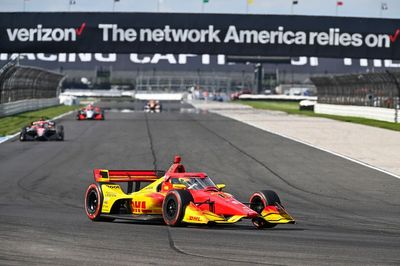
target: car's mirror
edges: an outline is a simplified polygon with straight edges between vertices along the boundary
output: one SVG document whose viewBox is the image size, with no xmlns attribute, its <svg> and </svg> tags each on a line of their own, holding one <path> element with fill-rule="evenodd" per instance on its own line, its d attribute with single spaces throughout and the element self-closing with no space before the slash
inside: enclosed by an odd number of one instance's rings
<svg viewBox="0 0 400 266">
<path fill-rule="evenodd" d="M 224 184 L 216 184 L 217 189 L 220 191 L 223 191 L 221 190 L 227 186 Z"/>
<path fill-rule="evenodd" d="M 174 184 L 172 185 L 174 189 L 186 189 L 186 186 L 183 184 Z"/>
</svg>

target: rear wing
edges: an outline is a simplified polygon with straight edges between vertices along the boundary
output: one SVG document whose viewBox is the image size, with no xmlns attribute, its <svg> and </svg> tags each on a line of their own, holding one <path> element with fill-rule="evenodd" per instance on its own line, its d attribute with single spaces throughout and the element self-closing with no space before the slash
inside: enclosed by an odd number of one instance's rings
<svg viewBox="0 0 400 266">
<path fill-rule="evenodd" d="M 151 182 L 155 181 L 164 175 L 165 173 L 164 171 L 144 170 L 114 170 L 98 169 L 94 169 L 94 178 L 96 182 L 106 182 L 104 183 L 113 182 Z"/>
</svg>

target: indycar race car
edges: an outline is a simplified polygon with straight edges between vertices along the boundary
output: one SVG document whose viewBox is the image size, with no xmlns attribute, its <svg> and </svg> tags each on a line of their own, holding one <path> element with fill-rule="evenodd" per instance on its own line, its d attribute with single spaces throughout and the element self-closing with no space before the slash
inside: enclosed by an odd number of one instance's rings
<svg viewBox="0 0 400 266">
<path fill-rule="evenodd" d="M 156 113 L 158 113 L 162 111 L 162 106 L 159 101 L 153 100 L 149 100 L 145 106 L 144 109 L 145 112 Z"/>
<path fill-rule="evenodd" d="M 93 106 L 94 105 L 90 104 L 89 105 L 82 109 L 78 111 L 77 116 L 77 120 L 103 120 L 105 119 L 104 112 L 101 108 Z"/>
<path fill-rule="evenodd" d="M 264 190 L 253 193 L 248 203 L 239 202 L 232 195 L 222 191 L 224 184 L 216 184 L 203 172 L 194 173 L 185 171 L 185 167 L 181 163 L 181 158 L 176 156 L 172 165 L 167 172 L 147 170 L 116 170 L 94 169 L 94 175 L 95 183 L 90 184 L 85 193 L 85 211 L 88 218 L 94 221 L 112 221 L 116 219 L 124 219 L 143 220 L 158 219 L 170 226 L 178 226 L 188 224 L 232 224 L 244 219 L 250 219 L 256 228 L 270 228 L 279 224 L 296 223 L 282 205 L 278 196 L 273 190 Z M 121 186 L 120 182 L 127 182 L 126 193 Z M 151 183 L 143 187 L 143 183 Z"/>
<path fill-rule="evenodd" d="M 38 121 L 32 122 L 31 125 L 22 128 L 20 134 L 20 141 L 39 140 L 56 140 L 60 141 L 64 140 L 64 129 L 62 125 L 55 126 L 57 122 L 43 119 L 41 119 Z"/>
</svg>

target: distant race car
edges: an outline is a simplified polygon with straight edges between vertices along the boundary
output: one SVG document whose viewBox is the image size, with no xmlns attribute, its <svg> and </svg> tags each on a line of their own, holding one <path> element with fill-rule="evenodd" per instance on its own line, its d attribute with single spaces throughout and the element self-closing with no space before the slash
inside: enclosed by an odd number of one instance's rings
<svg viewBox="0 0 400 266">
<path fill-rule="evenodd" d="M 299 102 L 299 110 L 301 111 L 306 110 L 310 111 L 314 111 L 314 106 L 315 108 L 316 101 L 310 100 L 303 100 Z"/>
<path fill-rule="evenodd" d="M 146 104 L 144 108 L 144 110 L 145 112 L 158 113 L 162 111 L 162 106 L 159 101 L 153 100 L 149 100 Z"/>
<path fill-rule="evenodd" d="M 105 119 L 104 112 L 100 107 L 92 106 L 94 105 L 90 104 L 89 105 L 82 109 L 78 111 L 77 116 L 77 120 L 103 120 Z"/>
<path fill-rule="evenodd" d="M 56 122 L 48 120 L 42 119 L 41 120 L 33 122 L 29 125 L 21 129 L 20 136 L 20 141 L 41 140 L 51 140 L 64 141 L 64 129 L 62 125 L 56 126 Z"/>
<path fill-rule="evenodd" d="M 263 190 L 252 194 L 248 203 L 242 203 L 235 199 L 232 195 L 222 191 L 224 184 L 216 184 L 203 172 L 194 173 L 185 171 L 185 167 L 180 163 L 181 158 L 176 156 L 172 165 L 167 172 L 147 170 L 116 170 L 94 169 L 94 175 L 95 183 L 90 184 L 85 193 L 85 211 L 90 220 L 97 221 L 112 221 L 116 219 L 148 220 L 157 218 L 170 226 L 178 226 L 188 224 L 232 224 L 244 219 L 250 219 L 256 228 L 270 228 L 280 224 L 295 223 L 294 219 L 290 216 L 282 205 L 278 196 L 273 190 Z M 120 182 L 127 182 L 126 193 L 121 186 Z M 144 187 L 142 183 L 150 183 Z"/>
<path fill-rule="evenodd" d="M 231 100 L 239 100 L 239 97 L 244 94 L 252 94 L 252 91 L 249 89 L 244 89 L 240 91 L 237 91 L 231 94 L 230 96 Z"/>
</svg>

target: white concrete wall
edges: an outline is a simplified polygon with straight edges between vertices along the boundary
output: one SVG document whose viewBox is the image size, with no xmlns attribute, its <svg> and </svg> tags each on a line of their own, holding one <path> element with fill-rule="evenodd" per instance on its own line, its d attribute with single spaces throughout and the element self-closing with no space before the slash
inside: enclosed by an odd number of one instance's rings
<svg viewBox="0 0 400 266">
<path fill-rule="evenodd" d="M 241 100 L 273 100 L 292 101 L 311 100 L 315 101 L 317 100 L 317 96 L 304 96 L 284 95 L 271 95 L 253 94 L 242 94 L 244 95 L 240 95 L 239 98 Z"/>
<path fill-rule="evenodd" d="M 391 122 L 395 122 L 395 110 L 393 109 L 375 107 L 361 106 L 344 105 L 326 104 L 317 103 L 314 107 L 314 111 L 315 113 L 335 115 L 344 116 L 348 116 L 368 118 L 378 120 Z"/>
<path fill-rule="evenodd" d="M 136 99 L 141 100 L 148 100 L 173 101 L 179 101 L 183 100 L 184 96 L 184 94 L 182 93 L 136 93 L 135 96 Z"/>
<path fill-rule="evenodd" d="M 0 104 L 0 117 L 5 116 L 11 115 L 24 112 L 35 110 L 52 106 L 54 106 L 59 104 L 59 99 L 57 98 L 51 98 L 47 99 L 34 99 L 24 100 L 13 102 L 8 103 Z"/>
</svg>

